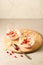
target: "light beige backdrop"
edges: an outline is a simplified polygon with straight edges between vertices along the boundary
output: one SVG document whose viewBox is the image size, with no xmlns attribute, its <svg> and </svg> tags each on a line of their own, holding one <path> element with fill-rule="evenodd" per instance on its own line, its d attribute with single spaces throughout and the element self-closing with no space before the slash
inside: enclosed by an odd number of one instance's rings
<svg viewBox="0 0 43 65">
<path fill-rule="evenodd" d="M 43 18 L 43 0 L 0 0 L 0 18 L 31 18 L 36 19 Z"/>
</svg>

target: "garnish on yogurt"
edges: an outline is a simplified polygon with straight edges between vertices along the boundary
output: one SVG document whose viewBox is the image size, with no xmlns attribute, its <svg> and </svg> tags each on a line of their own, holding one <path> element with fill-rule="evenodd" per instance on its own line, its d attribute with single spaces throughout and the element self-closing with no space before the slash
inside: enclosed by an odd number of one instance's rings
<svg viewBox="0 0 43 65">
<path fill-rule="evenodd" d="M 10 32 L 6 33 L 6 35 L 10 35 L 14 34 L 14 31 L 11 30 Z"/>
<path fill-rule="evenodd" d="M 19 30 L 15 29 L 16 30 L 9 30 L 6 34 L 6 36 L 12 40 L 14 40 L 20 37 L 21 34 L 20 34 Z"/>
<path fill-rule="evenodd" d="M 22 44 L 26 44 L 31 41 L 30 40 L 30 39 L 24 39 L 22 43 L 21 42 L 21 46 Z"/>
<path fill-rule="evenodd" d="M 25 48 L 29 49 L 30 48 L 34 45 L 35 41 L 35 39 L 33 34 L 28 35 L 30 36 L 24 37 L 21 39 L 21 45 Z"/>
</svg>

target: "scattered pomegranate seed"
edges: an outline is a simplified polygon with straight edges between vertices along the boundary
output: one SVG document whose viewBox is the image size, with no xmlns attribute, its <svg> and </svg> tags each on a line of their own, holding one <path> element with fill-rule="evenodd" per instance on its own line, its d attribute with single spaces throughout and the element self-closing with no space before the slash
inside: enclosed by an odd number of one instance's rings
<svg viewBox="0 0 43 65">
<path fill-rule="evenodd" d="M 14 53 L 14 51 L 11 52 Z"/>
<path fill-rule="evenodd" d="M 17 56 L 14 56 L 14 58 L 17 58 Z"/>
<path fill-rule="evenodd" d="M 20 56 L 23 57 L 23 55 Z"/>
<path fill-rule="evenodd" d="M 12 53 L 9 54 L 12 55 Z"/>
<path fill-rule="evenodd" d="M 8 50 L 7 53 L 9 53 Z"/>
</svg>

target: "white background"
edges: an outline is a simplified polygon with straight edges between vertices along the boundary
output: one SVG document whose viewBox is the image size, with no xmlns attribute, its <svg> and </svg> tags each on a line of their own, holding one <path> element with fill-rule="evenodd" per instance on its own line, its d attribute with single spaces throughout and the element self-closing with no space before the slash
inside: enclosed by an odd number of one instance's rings
<svg viewBox="0 0 43 65">
<path fill-rule="evenodd" d="M 21 19 L 22 18 L 30 18 L 28 19 L 32 18 L 30 19 L 36 19 L 43 18 L 43 0 L 0 0 L 0 18 L 17 18 Z"/>
</svg>

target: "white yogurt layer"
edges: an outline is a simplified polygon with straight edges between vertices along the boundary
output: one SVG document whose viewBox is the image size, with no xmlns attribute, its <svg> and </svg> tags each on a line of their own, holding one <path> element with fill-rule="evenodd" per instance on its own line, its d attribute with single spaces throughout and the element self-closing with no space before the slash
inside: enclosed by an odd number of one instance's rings
<svg viewBox="0 0 43 65">
<path fill-rule="evenodd" d="M 28 43 L 31 44 L 32 47 L 35 43 L 35 39 L 33 34 L 30 34 L 28 37 L 28 39 L 31 38 L 31 41 Z"/>
</svg>

